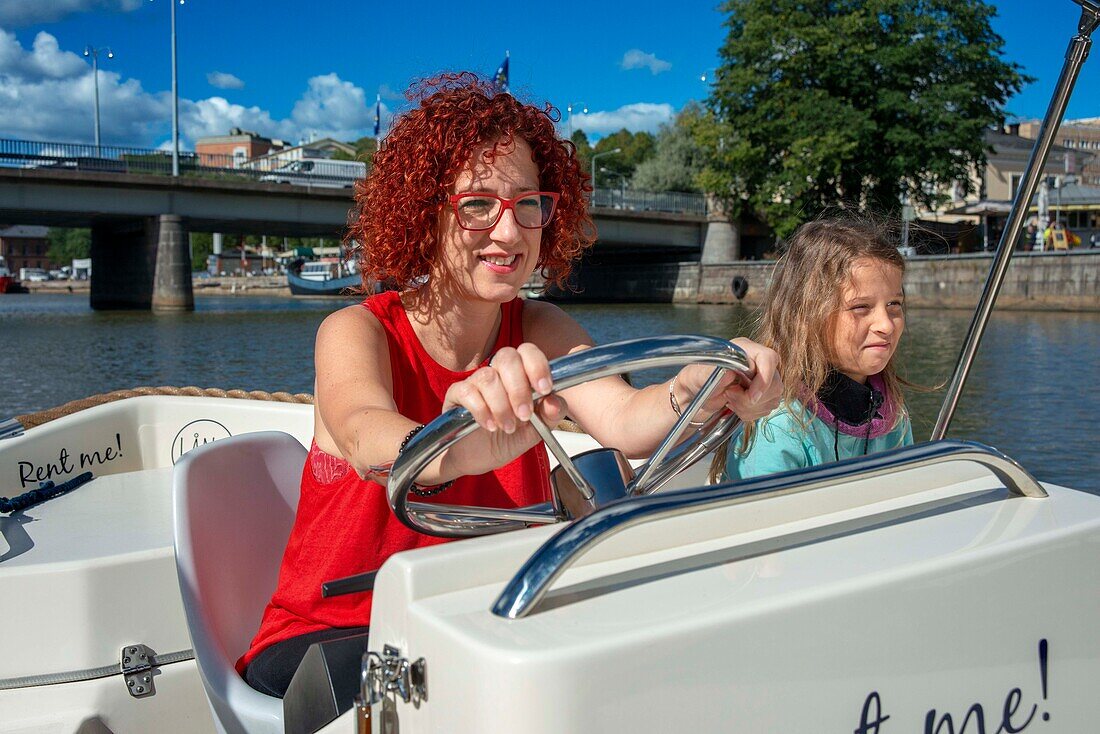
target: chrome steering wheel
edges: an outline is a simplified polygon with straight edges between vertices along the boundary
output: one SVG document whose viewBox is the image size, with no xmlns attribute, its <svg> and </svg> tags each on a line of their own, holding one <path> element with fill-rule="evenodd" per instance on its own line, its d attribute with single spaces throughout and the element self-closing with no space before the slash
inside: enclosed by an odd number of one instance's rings
<svg viewBox="0 0 1100 734">
<path fill-rule="evenodd" d="M 696 362 L 717 368 L 652 455 L 636 472 L 615 449 L 598 449 L 570 458 L 547 426 L 535 414 L 530 420 L 560 464 L 551 474 L 552 501 L 520 508 L 507 509 L 414 502 L 408 497 L 416 477 L 441 453 L 479 427 L 465 407 L 455 407 L 435 419 L 411 439 L 392 467 L 387 490 L 390 505 L 400 522 L 417 532 L 444 537 L 469 537 L 570 520 L 587 514 L 621 497 L 649 494 L 721 444 L 737 426 L 738 417 L 727 409 L 718 410 L 681 443 L 680 439 L 691 425 L 689 420 L 717 387 L 722 370 L 731 370 L 746 384 L 756 371 L 744 351 L 728 341 L 714 337 L 673 335 L 620 341 L 564 356 L 549 362 L 555 392 L 592 380 L 634 370 L 680 366 Z"/>
</svg>

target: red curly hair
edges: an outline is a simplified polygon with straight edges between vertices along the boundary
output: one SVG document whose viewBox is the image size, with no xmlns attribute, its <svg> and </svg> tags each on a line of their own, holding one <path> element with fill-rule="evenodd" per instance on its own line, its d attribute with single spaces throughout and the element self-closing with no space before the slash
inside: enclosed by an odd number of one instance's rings
<svg viewBox="0 0 1100 734">
<path fill-rule="evenodd" d="M 561 194 L 553 219 L 543 233 L 538 265 L 548 282 L 563 285 L 574 263 L 595 240 L 595 229 L 590 217 L 585 193 L 592 191 L 587 176 L 580 168 L 572 142 L 560 140 L 553 125 L 560 115 L 549 103 L 541 108 L 520 102 L 509 93 L 499 92 L 490 83 L 467 71 L 426 80 L 411 87 L 407 95 L 411 102 L 419 99 L 419 106 L 401 116 L 375 155 L 370 173 L 354 187 L 356 206 L 350 217 L 348 239 L 357 242 L 358 260 L 365 290 L 371 281 L 389 280 L 401 285 L 428 273 L 437 251 L 441 215 L 454 182 L 477 146 L 499 139 L 522 138 L 530 147 L 539 170 L 539 189 Z"/>
</svg>

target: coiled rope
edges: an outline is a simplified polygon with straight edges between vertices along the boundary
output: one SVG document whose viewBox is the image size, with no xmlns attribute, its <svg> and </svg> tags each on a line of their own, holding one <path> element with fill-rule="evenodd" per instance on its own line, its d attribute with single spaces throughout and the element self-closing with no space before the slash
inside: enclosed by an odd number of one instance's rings
<svg viewBox="0 0 1100 734">
<path fill-rule="evenodd" d="M 162 386 L 160 387 L 140 387 L 101 394 L 69 402 L 60 406 L 28 414 L 16 416 L 12 420 L 20 424 L 26 430 L 85 409 L 127 398 L 156 395 L 245 399 L 304 404 L 313 404 L 313 395 L 306 393 L 293 394 L 286 392 L 245 391 L 240 389 L 202 388 L 191 386 L 182 387 Z"/>
</svg>

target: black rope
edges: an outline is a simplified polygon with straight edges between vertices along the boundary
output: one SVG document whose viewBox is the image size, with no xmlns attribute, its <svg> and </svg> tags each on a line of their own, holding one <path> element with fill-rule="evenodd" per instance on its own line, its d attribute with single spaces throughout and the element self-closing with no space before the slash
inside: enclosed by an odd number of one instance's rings
<svg viewBox="0 0 1100 734">
<path fill-rule="evenodd" d="M 12 513 L 21 511 L 73 490 L 92 480 L 93 476 L 92 472 L 85 472 L 59 485 L 55 485 L 52 480 L 40 484 L 39 488 L 32 490 L 13 498 L 0 497 L 0 513 Z"/>
</svg>

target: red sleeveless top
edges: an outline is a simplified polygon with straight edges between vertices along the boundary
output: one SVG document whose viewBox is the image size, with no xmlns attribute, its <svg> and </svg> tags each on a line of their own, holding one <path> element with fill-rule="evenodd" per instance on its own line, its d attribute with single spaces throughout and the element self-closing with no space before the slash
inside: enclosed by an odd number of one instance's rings
<svg viewBox="0 0 1100 734">
<path fill-rule="evenodd" d="M 389 507 L 384 486 L 359 478 L 347 462 L 324 452 L 312 445 L 304 468 L 295 522 L 283 558 L 276 591 L 265 610 L 258 633 L 236 666 L 240 673 L 256 655 L 272 644 L 321 629 L 366 626 L 370 622 L 372 591 L 325 599 L 321 597 L 322 582 L 378 569 L 390 555 L 402 551 L 441 543 L 449 540 L 416 533 L 399 522 Z M 474 372 L 453 372 L 436 363 L 417 339 L 397 292 L 387 292 L 369 297 L 364 303 L 386 330 L 395 404 L 401 415 L 425 424 L 440 415 L 446 389 Z M 518 507 L 546 501 L 549 496 L 549 467 L 545 447 L 540 443 L 507 465 L 484 475 L 462 477 L 439 495 L 417 501 L 497 507 Z M 506 346 L 522 344 L 522 299 L 503 304 L 499 335 L 490 354 Z"/>
</svg>

